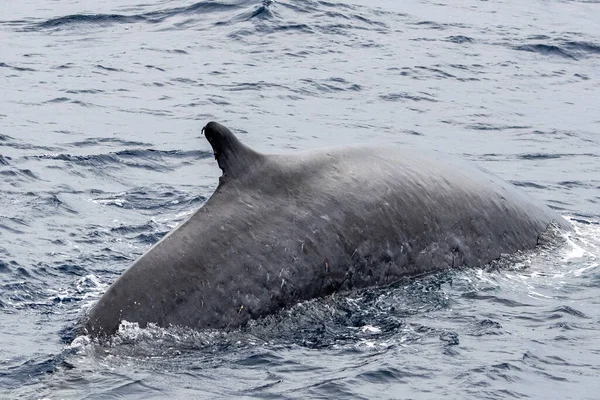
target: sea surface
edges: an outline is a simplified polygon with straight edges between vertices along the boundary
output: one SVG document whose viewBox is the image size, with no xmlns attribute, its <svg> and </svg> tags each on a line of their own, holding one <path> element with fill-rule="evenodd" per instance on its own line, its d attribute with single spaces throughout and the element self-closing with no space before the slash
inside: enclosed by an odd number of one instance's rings
<svg viewBox="0 0 600 400">
<path fill-rule="evenodd" d="M 412 0 L 151 1 L 129 0 L 0 0 L 0 399 L 165 399 L 170 398 L 347 399 L 600 399 L 600 2 L 596 0 L 458 0 L 451 2 Z M 469 159 L 520 187 L 570 220 L 572 232 L 555 232 L 551 244 L 480 269 L 448 271 L 400 282 L 390 288 L 339 294 L 295 305 L 235 331 L 141 328 L 126 323 L 109 343 L 99 344 L 75 333 L 78 320 L 127 266 L 210 197 L 221 174 L 200 129 L 211 119 L 227 125 L 247 144 L 261 151 L 285 153 L 327 146 L 364 143 L 441 151 Z"/>
</svg>

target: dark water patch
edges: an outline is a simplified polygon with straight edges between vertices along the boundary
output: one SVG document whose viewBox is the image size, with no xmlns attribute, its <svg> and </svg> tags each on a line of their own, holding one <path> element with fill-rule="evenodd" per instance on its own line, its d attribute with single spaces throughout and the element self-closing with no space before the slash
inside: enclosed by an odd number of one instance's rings
<svg viewBox="0 0 600 400">
<path fill-rule="evenodd" d="M 228 106 L 232 104 L 227 101 L 226 101 L 224 96 L 214 95 L 213 95 L 208 98 L 208 100 L 209 102 L 215 105 L 220 106 Z"/>
<path fill-rule="evenodd" d="M 12 271 L 8 263 L 2 260 L 0 260 L 0 273 L 11 273 Z"/>
<path fill-rule="evenodd" d="M 576 329 L 578 329 L 573 325 L 563 321 L 561 321 L 554 324 L 548 326 L 548 329 L 559 329 L 562 331 L 570 331 Z"/>
<path fill-rule="evenodd" d="M 259 353 L 257 354 L 252 354 L 246 357 L 235 362 L 236 365 L 246 366 L 250 367 L 254 366 L 265 367 L 277 367 L 282 365 L 283 357 L 280 357 L 275 354 L 271 353 Z"/>
<path fill-rule="evenodd" d="M 207 158 L 212 155 L 211 152 L 198 150 L 167 150 L 145 149 L 129 149 L 120 151 L 114 153 L 115 155 L 126 158 L 137 158 L 160 159 L 164 157 L 169 158 Z"/>
<path fill-rule="evenodd" d="M 269 34 L 270 33 L 294 33 L 311 34 L 315 32 L 309 25 L 305 24 L 292 23 L 290 24 L 280 24 L 273 26 L 263 25 L 265 26 L 256 27 L 255 33 Z"/>
<path fill-rule="evenodd" d="M 539 160 L 552 159 L 556 159 L 566 157 L 571 155 L 565 154 L 556 154 L 536 153 L 532 153 L 530 154 L 522 154 L 517 156 L 517 158 L 525 160 Z"/>
<path fill-rule="evenodd" d="M 52 99 L 45 102 L 43 103 L 62 103 L 71 101 L 71 99 L 67 97 L 59 97 Z"/>
<path fill-rule="evenodd" d="M 188 84 L 196 84 L 198 83 L 196 80 L 188 78 L 183 78 L 179 77 L 181 78 L 172 78 L 171 81 L 176 82 Z"/>
<path fill-rule="evenodd" d="M 418 70 L 433 73 L 434 77 L 445 79 L 448 78 L 456 78 L 456 76 L 452 74 L 446 72 L 438 68 L 427 67 L 423 66 L 416 66 L 415 69 Z M 414 77 L 417 79 L 421 79 L 421 77 Z"/>
<path fill-rule="evenodd" d="M 70 102 L 73 104 L 75 104 L 84 107 L 97 107 L 99 106 L 88 102 L 86 102 L 79 100 L 74 100 Z"/>
<path fill-rule="evenodd" d="M 117 14 L 74 14 L 47 20 L 38 24 L 35 28 L 43 29 L 62 28 L 75 25 L 98 25 L 102 26 L 119 23 L 130 23 L 146 21 L 146 18 L 140 15 L 133 15 L 129 16 Z"/>
<path fill-rule="evenodd" d="M 468 66 L 463 64 L 448 64 L 449 67 L 457 69 L 464 70 L 468 71 L 472 69 Z"/>
<path fill-rule="evenodd" d="M 76 64 L 72 63 L 64 63 L 66 64 L 61 64 L 53 68 L 54 69 L 59 70 L 70 69 Z"/>
<path fill-rule="evenodd" d="M 388 28 L 387 24 L 381 21 L 377 21 L 360 14 L 354 13 L 355 14 L 351 14 L 351 16 L 352 20 L 359 21 L 365 24 L 372 26 L 376 26 L 382 28 Z"/>
<path fill-rule="evenodd" d="M 32 381 L 54 373 L 60 368 L 65 369 L 71 369 L 75 367 L 64 359 L 68 352 L 55 356 L 40 356 L 23 361 L 22 357 L 6 361 L 10 363 L 8 366 L 0 370 L 0 386 L 10 390 L 14 390 L 23 387 L 32 383 Z"/>
<path fill-rule="evenodd" d="M 430 94 L 422 92 L 419 92 L 419 94 L 412 94 L 405 92 L 399 92 L 397 93 L 393 93 L 379 96 L 381 100 L 397 102 L 398 101 L 405 101 L 407 100 L 419 102 L 421 101 L 434 102 L 438 101 Z"/>
<path fill-rule="evenodd" d="M 16 171 L 12 170 L 2 170 L 0 173 L 1 175 L 9 177 L 13 177 L 18 175 Z"/>
<path fill-rule="evenodd" d="M 583 313 L 571 307 L 567 306 L 561 306 L 557 308 L 556 308 L 551 311 L 554 314 L 565 314 L 573 316 L 580 318 L 586 319 L 590 318 Z"/>
<path fill-rule="evenodd" d="M 552 39 L 550 37 L 546 35 L 539 34 L 537 35 L 531 35 L 527 37 L 528 40 L 537 41 L 548 40 Z"/>
<path fill-rule="evenodd" d="M 532 126 L 518 125 L 495 125 L 487 123 L 475 123 L 473 124 L 469 124 L 465 125 L 466 128 L 475 130 L 484 131 L 496 131 L 513 130 L 530 129 Z"/>
<path fill-rule="evenodd" d="M 168 49 L 149 47 L 142 47 L 141 49 L 145 50 L 158 52 L 172 54 L 189 54 L 188 52 L 182 49 Z"/>
<path fill-rule="evenodd" d="M 431 38 L 425 37 L 427 38 L 413 38 L 409 39 L 409 40 L 417 42 L 436 42 L 437 40 L 438 39 Z"/>
<path fill-rule="evenodd" d="M 109 228 L 113 234 L 125 235 L 142 232 L 152 231 L 157 229 L 158 225 L 154 221 L 150 221 L 140 225 L 123 225 L 116 227 Z"/>
<path fill-rule="evenodd" d="M 439 339 L 446 345 L 451 346 L 455 346 L 460 344 L 459 336 L 458 333 L 452 331 L 448 331 L 444 330 L 439 335 Z"/>
<path fill-rule="evenodd" d="M 6 281 L 0 284 L 1 296 L 6 303 L 9 303 L 13 310 L 38 310 L 45 309 L 49 306 L 47 293 L 45 289 L 46 285 L 42 282 L 38 282 L 25 268 L 18 267 L 9 276 Z"/>
<path fill-rule="evenodd" d="M 511 180 L 509 182 L 516 186 L 530 188 L 542 190 L 542 189 L 546 189 L 547 187 L 538 183 L 526 181 L 519 181 Z"/>
<path fill-rule="evenodd" d="M 74 90 L 70 89 L 72 90 L 64 90 L 65 93 L 74 94 L 94 94 L 103 93 L 106 91 L 99 89 L 86 89 Z"/>
<path fill-rule="evenodd" d="M 71 263 L 67 262 L 68 263 L 63 263 L 55 267 L 54 268 L 54 269 L 62 274 L 64 274 L 80 276 L 87 274 L 87 270 L 83 267 L 82 266 L 75 263 Z"/>
<path fill-rule="evenodd" d="M 476 293 L 477 292 L 469 292 L 461 294 L 462 299 L 463 298 L 475 300 L 484 300 L 488 302 L 502 304 L 500 305 L 506 306 L 511 308 L 522 307 L 530 307 L 531 305 L 513 300 L 496 296 Z"/>
<path fill-rule="evenodd" d="M 113 72 L 126 72 L 122 69 L 116 68 L 104 66 L 100 64 L 96 64 L 95 67 L 102 70 Z"/>
<path fill-rule="evenodd" d="M 522 357 L 522 361 L 526 364 L 532 365 L 532 366 L 541 364 L 550 365 L 555 365 L 568 366 L 573 365 L 564 359 L 560 357 L 556 356 L 538 356 L 531 352 L 527 350 Z"/>
<path fill-rule="evenodd" d="M 516 50 L 535 53 L 540 54 L 546 56 L 556 56 L 573 60 L 577 60 L 574 54 L 561 47 L 557 45 L 543 44 L 526 44 L 512 47 Z"/>
<path fill-rule="evenodd" d="M 156 243 L 164 237 L 169 231 L 170 230 L 161 230 L 163 231 L 158 231 L 150 233 L 142 233 L 133 237 L 135 238 L 132 239 L 141 244 L 148 245 L 152 245 Z"/>
<path fill-rule="evenodd" d="M 585 80 L 585 81 L 590 79 L 588 75 L 582 74 L 577 73 L 572 76 L 579 78 L 583 80 Z"/>
<path fill-rule="evenodd" d="M 443 25 L 433 21 L 422 21 L 411 24 L 412 25 L 428 28 L 429 29 L 442 30 L 444 29 Z"/>
<path fill-rule="evenodd" d="M 417 376 L 423 377 L 427 378 L 429 376 L 425 376 L 418 374 L 414 374 L 408 370 L 403 371 L 392 367 L 387 368 L 379 368 L 375 370 L 371 371 L 364 372 L 359 374 L 356 378 L 362 381 L 365 381 L 371 384 L 378 384 L 401 383 L 408 383 L 409 379 L 405 378 L 413 378 Z"/>
<path fill-rule="evenodd" d="M 182 7 L 168 8 L 161 10 L 144 13 L 127 15 L 121 14 L 74 14 L 50 19 L 36 24 L 28 28 L 28 30 L 57 30 L 73 28 L 90 27 L 104 27 L 119 24 L 134 24 L 138 23 L 157 24 L 177 16 L 194 15 L 201 15 L 205 13 L 212 13 L 220 11 L 228 11 L 241 6 L 239 4 L 231 3 L 224 3 L 208 1 L 202 1 L 191 5 Z"/>
<path fill-rule="evenodd" d="M 572 41 L 566 41 L 561 45 L 566 48 L 581 55 L 600 54 L 600 45 L 593 43 L 588 42 Z"/>
<path fill-rule="evenodd" d="M 36 204 L 36 207 L 42 206 L 48 206 L 51 208 L 60 209 L 72 214 L 78 214 L 78 212 L 72 208 L 65 202 L 59 198 L 57 194 L 50 193 L 50 196 L 42 198 L 41 201 Z M 48 207 L 43 208 L 48 209 Z"/>
<path fill-rule="evenodd" d="M 271 11 L 269 7 L 273 2 L 272 0 L 263 0 L 263 4 L 259 6 L 253 11 L 245 18 L 244 19 L 248 20 L 256 18 L 261 19 L 268 19 L 273 17 L 274 15 L 272 11 Z"/>
<path fill-rule="evenodd" d="M 473 43 L 474 39 L 470 37 L 461 35 L 457 35 L 455 36 L 450 36 L 446 37 L 446 41 L 455 43 L 460 44 L 469 43 Z"/>
<path fill-rule="evenodd" d="M 584 182 L 576 181 L 561 181 L 563 182 L 558 182 L 558 184 L 557 185 L 568 188 L 588 188 L 591 186 L 590 185 Z"/>
<path fill-rule="evenodd" d="M 403 132 L 411 135 L 420 136 L 424 136 L 424 134 L 417 131 L 411 130 L 403 130 Z"/>
<path fill-rule="evenodd" d="M 8 178 L 9 177 L 14 178 L 23 177 L 27 179 L 28 180 L 37 180 L 39 179 L 31 170 L 27 169 L 11 169 L 7 170 L 0 170 L 0 175 L 2 175 Z"/>
<path fill-rule="evenodd" d="M 388 24 L 381 19 L 385 12 L 378 12 L 372 9 L 340 3 L 314 2 L 300 2 L 296 3 L 276 3 L 277 8 L 284 8 L 290 10 L 295 14 L 311 14 L 311 19 L 309 24 L 301 24 L 301 32 L 309 34 L 312 33 L 318 33 L 326 35 L 344 35 L 349 33 L 349 31 L 368 31 L 387 32 L 389 29 Z M 284 27 L 287 31 L 289 26 L 295 26 L 295 24 L 286 23 L 282 24 L 277 20 L 279 27 Z M 277 28 L 272 27 L 272 31 L 277 31 Z M 278 20 L 281 19 L 275 14 Z"/>
<path fill-rule="evenodd" d="M 146 68 L 151 69 L 157 70 L 163 72 L 167 71 L 166 70 L 162 68 L 156 66 L 150 65 L 145 65 Z"/>
<path fill-rule="evenodd" d="M 474 322 L 476 323 L 471 324 L 470 331 L 469 335 L 474 336 L 499 335 L 504 334 L 503 327 L 499 322 L 488 319 L 484 319 Z"/>
<path fill-rule="evenodd" d="M 247 90 L 258 91 L 267 89 L 272 88 L 281 88 L 289 91 L 289 88 L 278 84 L 267 82 L 261 80 L 256 82 L 249 82 L 233 83 L 235 84 L 225 86 L 225 90 L 232 91 L 243 91 Z"/>
<path fill-rule="evenodd" d="M 9 68 L 15 71 L 24 72 L 34 72 L 37 70 L 28 67 L 24 67 L 11 65 L 1 62 L 0 63 L 0 68 Z"/>
<path fill-rule="evenodd" d="M 0 216 L 0 230 L 5 230 L 13 234 L 19 234 L 17 235 L 25 234 L 25 231 L 22 230 L 17 227 L 13 222 L 14 222 L 14 218 L 7 217 L 3 216 Z M 1 220 L 5 220 L 4 222 Z"/>
<path fill-rule="evenodd" d="M 78 215 L 78 212 L 66 202 L 59 198 L 60 192 L 46 192 L 48 193 L 40 192 L 32 193 L 30 192 L 23 195 L 23 199 L 26 209 L 35 214 L 36 212 L 45 217 L 51 215 L 60 214 L 64 212 L 74 215 Z M 27 224 L 27 222 L 23 221 L 23 225 Z"/>
</svg>

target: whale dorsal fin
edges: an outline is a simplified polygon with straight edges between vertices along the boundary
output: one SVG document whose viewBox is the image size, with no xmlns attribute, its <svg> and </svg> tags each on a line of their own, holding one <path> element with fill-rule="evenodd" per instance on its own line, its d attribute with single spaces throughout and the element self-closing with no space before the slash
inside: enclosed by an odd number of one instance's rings
<svg viewBox="0 0 600 400">
<path fill-rule="evenodd" d="M 260 160 L 264 156 L 241 143 L 233 133 L 226 127 L 216 122 L 209 122 L 202 130 L 213 149 L 214 155 L 220 168 L 223 172 L 223 178 L 236 178 L 242 175 L 250 169 L 251 165 Z"/>
</svg>

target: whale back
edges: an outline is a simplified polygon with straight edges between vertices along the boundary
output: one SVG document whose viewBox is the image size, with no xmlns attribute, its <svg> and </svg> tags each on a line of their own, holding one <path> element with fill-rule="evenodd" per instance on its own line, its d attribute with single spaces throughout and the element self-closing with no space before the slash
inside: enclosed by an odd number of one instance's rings
<svg viewBox="0 0 600 400">
<path fill-rule="evenodd" d="M 563 227 L 568 228 L 566 221 L 510 184 L 464 161 L 435 154 L 406 149 L 351 147 L 319 150 L 287 155 L 262 155 L 244 145 L 224 126 L 211 122 L 203 129 L 223 173 L 216 191 L 206 203 L 135 262 L 108 290 L 91 311 L 85 324 L 86 332 L 96 336 L 114 333 L 121 320 L 163 326 L 177 325 L 198 328 L 222 328 L 235 327 L 299 301 L 351 289 L 390 284 L 403 277 L 448 268 L 482 266 L 504 254 L 535 247 L 541 234 L 554 219 Z"/>
</svg>

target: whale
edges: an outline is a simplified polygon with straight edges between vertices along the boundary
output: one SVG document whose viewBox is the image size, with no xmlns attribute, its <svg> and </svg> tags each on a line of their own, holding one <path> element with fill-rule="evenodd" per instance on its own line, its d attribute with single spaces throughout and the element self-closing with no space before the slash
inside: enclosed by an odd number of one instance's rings
<svg viewBox="0 0 600 400">
<path fill-rule="evenodd" d="M 245 145 L 226 127 L 216 122 L 210 122 L 202 129 L 222 172 L 216 190 L 204 204 L 133 263 L 105 292 L 82 320 L 83 332 L 93 337 L 107 337 L 117 332 L 122 321 L 162 327 L 176 326 L 197 329 L 225 329 L 236 328 L 299 302 L 340 292 L 391 285 L 403 278 L 445 269 L 482 267 L 504 255 L 535 248 L 541 236 L 551 224 L 569 230 L 568 221 L 515 186 L 467 161 L 436 152 L 419 151 L 415 148 L 356 146 L 319 149 L 288 154 L 263 154 Z"/>
</svg>

